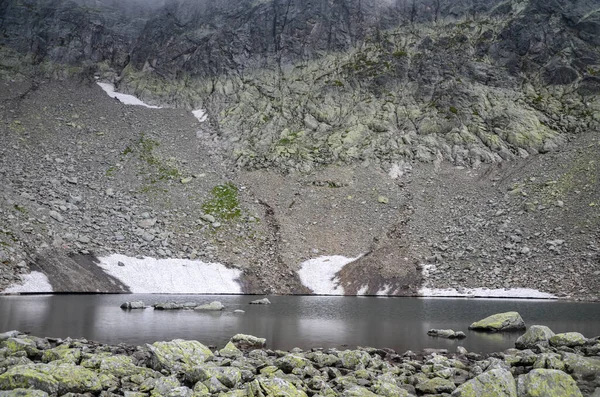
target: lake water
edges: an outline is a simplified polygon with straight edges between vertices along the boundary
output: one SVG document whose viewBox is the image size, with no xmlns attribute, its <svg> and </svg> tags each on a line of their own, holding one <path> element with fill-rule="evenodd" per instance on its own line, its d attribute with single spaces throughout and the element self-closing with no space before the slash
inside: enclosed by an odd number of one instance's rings
<svg viewBox="0 0 600 397">
<path fill-rule="evenodd" d="M 353 348 L 357 346 L 388 347 L 400 352 L 430 348 L 446 348 L 452 351 L 460 345 L 471 351 L 484 353 L 512 348 L 519 333 L 490 334 L 468 331 L 469 324 L 494 313 L 509 311 L 519 311 L 527 325 L 540 324 L 547 325 L 555 332 L 578 331 L 587 337 L 600 336 L 600 304 L 554 301 L 530 300 L 456 299 L 296 296 L 269 296 L 272 305 L 248 305 L 250 301 L 261 297 L 246 296 L 155 295 L 23 295 L 0 297 L 0 332 L 16 329 L 38 336 L 85 338 L 106 343 L 121 343 L 140 344 L 178 338 L 198 340 L 207 345 L 224 346 L 231 336 L 237 333 L 245 333 L 267 338 L 267 348 L 280 349 L 322 347 Z M 152 309 L 125 311 L 118 308 L 123 301 L 143 300 L 147 305 L 169 301 L 207 303 L 214 300 L 220 300 L 226 307 L 224 312 L 170 311 L 156 311 Z M 425 333 L 432 328 L 448 328 L 465 331 L 467 339 L 457 341 L 430 337 Z M 236 309 L 246 310 L 243 314 L 232 313 Z"/>
</svg>

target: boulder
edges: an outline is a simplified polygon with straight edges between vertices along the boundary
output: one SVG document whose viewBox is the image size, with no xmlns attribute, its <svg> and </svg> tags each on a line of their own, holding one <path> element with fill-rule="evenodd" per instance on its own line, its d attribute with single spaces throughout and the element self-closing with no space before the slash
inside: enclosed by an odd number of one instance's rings
<svg viewBox="0 0 600 397">
<path fill-rule="evenodd" d="M 147 345 L 150 350 L 151 358 L 151 367 L 158 371 L 164 369 L 172 373 L 178 371 L 186 372 L 191 371 L 194 367 L 202 364 L 214 355 L 208 347 L 197 341 L 191 341 L 178 339 L 168 342 L 156 342 L 151 345 Z"/>
<path fill-rule="evenodd" d="M 213 302 L 195 307 L 194 310 L 203 311 L 222 311 L 225 307 L 221 302 L 217 301 L 213 301 Z"/>
<path fill-rule="evenodd" d="M 352 386 L 342 392 L 341 397 L 378 397 L 378 394 L 375 394 L 365 387 L 356 385 L 357 386 Z"/>
<path fill-rule="evenodd" d="M 466 338 L 466 334 L 464 332 L 460 331 L 456 331 L 449 329 L 432 329 L 427 332 L 428 335 L 436 337 L 439 337 L 451 339 L 462 339 Z"/>
<path fill-rule="evenodd" d="M 348 369 L 354 370 L 364 368 L 368 366 L 371 361 L 371 356 L 367 352 L 359 350 L 345 350 L 339 354 L 340 359 L 342 367 Z"/>
<path fill-rule="evenodd" d="M 547 369 L 534 369 L 527 374 L 519 376 L 517 382 L 518 397 L 536 397 L 540 396 L 549 397 L 583 397 L 583 396 L 576 383 L 568 374 L 559 370 Z"/>
<path fill-rule="evenodd" d="M 185 373 L 185 377 L 187 381 L 193 383 L 202 382 L 204 383 L 212 378 L 216 378 L 221 384 L 228 388 L 234 388 L 241 382 L 242 378 L 240 369 L 235 367 L 223 367 L 217 366 L 211 363 L 206 363 L 204 364 L 198 365 L 191 370 Z"/>
<path fill-rule="evenodd" d="M 469 329 L 491 332 L 508 331 L 512 331 L 521 330 L 526 328 L 525 324 L 519 313 L 515 312 L 506 312 L 492 315 L 481 320 L 473 323 L 469 327 Z"/>
<path fill-rule="evenodd" d="M 416 390 L 424 394 L 434 394 L 449 393 L 453 392 L 456 388 L 455 383 L 449 380 L 437 377 L 437 378 L 428 379 L 416 385 Z"/>
<path fill-rule="evenodd" d="M 266 339 L 244 334 L 237 334 L 232 337 L 230 341 L 239 349 L 245 350 L 254 349 L 258 349 L 263 348 L 266 344 Z"/>
<path fill-rule="evenodd" d="M 567 372 L 571 373 L 572 377 L 577 380 L 585 380 L 594 382 L 596 387 L 600 387 L 600 357 L 592 358 L 594 357 L 585 357 L 577 354 L 569 353 L 564 353 L 562 357 Z"/>
<path fill-rule="evenodd" d="M 528 328 L 526 332 L 518 338 L 515 344 L 516 348 L 521 349 L 530 349 L 535 348 L 538 344 L 544 347 L 548 347 L 550 338 L 555 335 L 550 328 L 542 325 L 533 325 Z"/>
<path fill-rule="evenodd" d="M 313 367 L 309 360 L 299 355 L 293 354 L 288 354 L 282 357 L 281 357 L 275 361 L 274 365 L 281 369 L 285 373 L 291 373 L 294 369 L 299 368 L 301 369 L 305 367 Z"/>
<path fill-rule="evenodd" d="M 48 364 L 30 364 L 10 367 L 4 374 L 0 375 L 0 390 L 11 390 L 17 388 L 31 388 L 44 391 L 50 394 L 55 394 L 62 395 L 69 392 L 76 393 L 95 393 L 102 390 L 102 386 L 98 377 L 95 373 L 86 368 L 69 364 L 54 365 Z"/>
<path fill-rule="evenodd" d="M 248 396 L 259 396 L 263 395 L 268 396 L 303 397 L 308 397 L 304 391 L 298 389 L 289 381 L 276 377 L 264 378 L 266 377 L 259 377 L 259 378 L 249 383 L 246 388 L 246 392 Z"/>
<path fill-rule="evenodd" d="M 461 385 L 452 393 L 452 397 L 476 397 L 483 396 L 506 397 L 517 397 L 516 383 L 512 375 L 508 370 L 497 368 L 483 373 Z"/>
<path fill-rule="evenodd" d="M 552 353 L 543 353 L 538 355 L 536 361 L 533 366 L 534 369 L 539 369 L 543 368 L 548 369 L 554 369 L 564 371 L 565 369 L 565 365 L 561 358 L 560 354 Z"/>
<path fill-rule="evenodd" d="M 582 346 L 586 344 L 587 340 L 581 333 L 573 332 L 564 333 L 556 334 L 549 339 L 550 345 L 554 347 L 559 347 L 563 346 L 570 347 Z"/>
<path fill-rule="evenodd" d="M 144 309 L 146 307 L 143 301 L 133 301 L 129 302 L 125 302 L 122 304 L 121 304 L 120 308 L 124 310 L 140 309 Z"/>
<path fill-rule="evenodd" d="M 250 302 L 250 304 L 255 304 L 264 305 L 271 304 L 271 303 L 268 298 L 265 298 L 256 300 Z"/>
<path fill-rule="evenodd" d="M 234 358 L 243 356 L 243 354 L 232 342 L 228 342 L 226 346 L 223 349 L 219 350 L 219 355 L 222 357 L 230 358 Z"/>
<path fill-rule="evenodd" d="M 40 390 L 30 389 L 18 388 L 13 390 L 5 391 L 0 391 L 0 397 L 48 397 L 48 393 Z"/>
</svg>

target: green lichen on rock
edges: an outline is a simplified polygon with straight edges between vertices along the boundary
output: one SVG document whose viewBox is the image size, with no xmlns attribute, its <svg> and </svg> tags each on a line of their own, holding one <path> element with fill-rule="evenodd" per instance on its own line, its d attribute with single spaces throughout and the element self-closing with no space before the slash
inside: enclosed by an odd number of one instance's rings
<svg viewBox="0 0 600 397">
<path fill-rule="evenodd" d="M 21 351 L 25 352 L 29 356 L 35 356 L 39 354 L 39 350 L 36 345 L 34 341 L 26 338 L 12 338 L 12 337 L 0 342 L 0 347 L 6 348 L 9 352 L 14 353 Z"/>
<path fill-rule="evenodd" d="M 555 347 L 564 346 L 569 347 L 582 346 L 586 344 L 587 340 L 581 333 L 573 332 L 568 332 L 566 333 L 562 333 L 552 336 L 549 340 L 550 345 Z"/>
<path fill-rule="evenodd" d="M 219 350 L 219 355 L 223 357 L 230 358 L 234 358 L 243 356 L 243 354 L 230 340 L 223 349 Z"/>
<path fill-rule="evenodd" d="M 565 371 L 565 364 L 562 360 L 560 355 L 555 353 L 543 353 L 538 355 L 536 360 L 533 366 L 535 370 L 536 369 L 554 369 L 558 370 Z"/>
<path fill-rule="evenodd" d="M 538 325 L 531 325 L 524 334 L 517 339 L 515 346 L 519 349 L 529 349 L 535 347 L 536 345 L 540 345 L 544 347 L 548 346 L 550 338 L 555 335 L 550 328 L 546 326 Z"/>
<path fill-rule="evenodd" d="M 210 363 L 207 363 L 198 365 L 186 373 L 185 377 L 190 383 L 203 382 L 215 378 L 223 385 L 228 388 L 235 388 L 241 381 L 241 371 L 239 368 L 231 367 L 220 367 Z"/>
<path fill-rule="evenodd" d="M 0 397 L 48 397 L 48 393 L 40 390 L 30 389 L 19 388 L 11 390 L 5 391 L 0 391 Z"/>
<path fill-rule="evenodd" d="M 449 393 L 453 392 L 456 388 L 455 383 L 449 380 L 435 377 L 437 378 L 428 379 L 417 384 L 416 386 L 416 390 L 424 394 L 432 394 Z"/>
<path fill-rule="evenodd" d="M 78 364 L 81 359 L 81 349 L 77 348 L 70 348 L 67 344 L 63 344 L 51 349 L 45 350 L 42 356 L 42 361 L 46 363 L 59 361 L 63 363 L 67 363 Z"/>
<path fill-rule="evenodd" d="M 515 381 L 511 373 L 505 369 L 497 368 L 486 372 L 474 378 L 459 386 L 452 394 L 453 397 L 478 397 L 482 396 L 497 397 L 517 397 L 517 390 Z"/>
<path fill-rule="evenodd" d="M 56 393 L 63 394 L 70 392 L 76 393 L 97 392 L 101 390 L 102 386 L 96 374 L 88 369 L 78 366 L 66 364 L 57 365 L 45 364 L 31 364 L 29 365 L 11 367 L 4 374 L 0 375 L 0 390 L 8 390 L 18 388 L 32 388 L 45 391 L 50 394 Z"/>
<path fill-rule="evenodd" d="M 600 382 L 600 358 L 590 357 L 585 357 L 571 353 L 563 353 L 563 360 L 567 371 L 576 379 L 588 379 L 599 378 Z"/>
<path fill-rule="evenodd" d="M 352 350 L 347 350 L 340 353 L 339 356 L 343 367 L 356 370 L 356 369 L 365 368 L 370 363 L 371 359 L 370 355 L 366 351 Z"/>
<path fill-rule="evenodd" d="M 278 377 L 266 378 L 260 377 L 249 383 L 246 388 L 246 391 L 249 397 L 259 397 L 263 396 L 282 397 L 308 397 L 304 391 L 298 389 L 290 382 Z"/>
<path fill-rule="evenodd" d="M 306 367 L 310 367 L 312 366 L 309 360 L 301 356 L 293 354 L 288 354 L 276 360 L 274 364 L 285 373 L 291 373 L 295 369 L 300 369 Z"/>
<path fill-rule="evenodd" d="M 481 320 L 473 323 L 469 327 L 469 329 L 486 331 L 490 332 L 507 331 L 518 330 L 525 329 L 525 324 L 518 312 L 506 312 L 492 315 Z"/>
<path fill-rule="evenodd" d="M 343 391 L 341 395 L 343 397 L 377 397 L 378 395 L 372 392 L 368 389 L 364 387 L 360 386 L 352 386 L 352 387 Z"/>
<path fill-rule="evenodd" d="M 215 186 L 211 191 L 211 198 L 202 204 L 202 209 L 205 214 L 209 214 L 217 218 L 224 220 L 231 220 L 241 216 L 241 210 L 238 195 L 238 188 L 233 183 L 229 182 L 224 184 Z"/>
<path fill-rule="evenodd" d="M 527 374 L 519 376 L 517 382 L 518 397 L 583 397 L 583 396 L 576 383 L 571 376 L 559 370 L 547 369 L 534 369 Z"/>
<path fill-rule="evenodd" d="M 158 371 L 164 369 L 170 372 L 183 371 L 191 371 L 195 366 L 203 364 L 208 359 L 213 357 L 213 353 L 208 347 L 197 341 L 191 341 L 176 339 L 169 342 L 156 342 L 151 345 L 147 345 L 150 350 L 151 356 L 151 367 Z"/>
</svg>

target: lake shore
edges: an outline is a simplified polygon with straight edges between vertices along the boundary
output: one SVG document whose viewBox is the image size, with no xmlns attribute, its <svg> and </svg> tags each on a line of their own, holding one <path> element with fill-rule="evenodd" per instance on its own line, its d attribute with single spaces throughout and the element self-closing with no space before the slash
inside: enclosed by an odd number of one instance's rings
<svg viewBox="0 0 600 397">
<path fill-rule="evenodd" d="M 485 355 L 469 352 L 459 345 L 454 352 L 443 349 L 426 349 L 417 352 L 361 347 L 351 350 L 313 348 L 308 350 L 294 349 L 287 351 L 269 349 L 265 339 L 243 334 L 234 335 L 225 346 L 207 346 L 197 341 L 180 339 L 137 346 L 125 344 L 103 344 L 83 339 L 37 337 L 13 331 L 0 334 L 0 391 L 1 396 L 60 396 L 69 393 L 110 397 L 120 395 L 132 397 L 153 396 L 234 396 L 238 397 L 279 396 L 412 396 L 435 395 L 470 396 L 534 396 L 537 390 L 545 390 L 546 396 L 595 396 L 600 389 L 600 338 L 588 339 L 577 333 L 554 334 L 544 326 L 532 326 L 517 341 L 516 348 Z"/>
</svg>

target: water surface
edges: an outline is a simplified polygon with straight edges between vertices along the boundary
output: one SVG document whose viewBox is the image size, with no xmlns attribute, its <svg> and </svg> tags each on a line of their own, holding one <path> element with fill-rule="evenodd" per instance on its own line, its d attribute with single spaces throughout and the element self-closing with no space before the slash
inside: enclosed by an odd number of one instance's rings
<svg viewBox="0 0 600 397">
<path fill-rule="evenodd" d="M 269 296 L 272 305 L 248 305 L 250 301 L 259 297 L 245 296 L 157 295 L 22 295 L 0 297 L 0 332 L 16 329 L 40 336 L 84 338 L 106 343 L 121 343 L 140 344 L 178 338 L 198 340 L 205 344 L 221 347 L 236 333 L 245 333 L 267 338 L 267 347 L 274 349 L 283 349 L 321 347 L 353 348 L 357 346 L 388 347 L 400 352 L 430 348 L 446 348 L 452 351 L 460 344 L 471 351 L 484 353 L 512 348 L 519 333 L 491 334 L 468 331 L 468 324 L 497 312 L 518 311 L 528 325 L 539 324 L 547 325 L 555 332 L 579 331 L 588 337 L 600 335 L 600 304 L 533 300 L 460 299 L 294 296 Z M 156 311 L 152 309 L 125 311 L 118 308 L 123 301 L 142 300 L 148 304 L 170 301 L 207 303 L 214 300 L 220 300 L 226 307 L 225 312 L 169 311 Z M 464 331 L 467 335 L 466 340 L 456 341 L 430 337 L 425 333 L 432 328 L 447 328 Z M 234 309 L 246 310 L 244 314 L 233 314 Z"/>
</svg>

